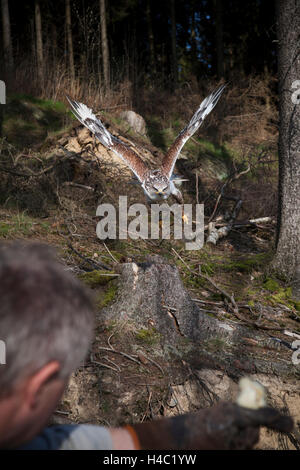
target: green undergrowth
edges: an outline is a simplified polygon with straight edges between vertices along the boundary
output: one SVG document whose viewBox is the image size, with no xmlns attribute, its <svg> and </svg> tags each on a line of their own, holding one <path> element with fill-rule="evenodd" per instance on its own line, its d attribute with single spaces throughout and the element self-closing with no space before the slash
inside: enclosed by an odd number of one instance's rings
<svg viewBox="0 0 300 470">
<path fill-rule="evenodd" d="M 135 335 L 136 339 L 145 344 L 149 346 L 154 345 L 158 343 L 160 339 L 160 333 L 154 328 L 150 328 L 148 329 L 140 329 Z"/>
<path fill-rule="evenodd" d="M 176 261 L 176 265 L 180 266 L 181 270 L 187 274 L 191 274 L 190 269 L 196 271 L 200 268 L 201 274 L 212 276 L 215 274 L 228 273 L 232 272 L 233 273 L 239 272 L 248 274 L 257 270 L 263 270 L 270 260 L 272 255 L 269 253 L 264 253 L 254 254 L 250 256 L 239 258 L 234 260 L 225 255 L 210 254 L 203 251 L 199 256 L 199 260 L 197 263 L 197 269 L 187 267 L 180 260 Z"/>
<path fill-rule="evenodd" d="M 42 222 L 36 219 L 30 217 L 24 213 L 17 213 L 12 215 L 4 220 L 0 221 L 0 239 L 7 239 L 12 238 L 27 237 L 34 233 L 36 229 L 38 232 L 46 233 L 51 231 L 50 224 L 46 222 Z"/>
<path fill-rule="evenodd" d="M 11 94 L 8 96 L 8 100 L 7 104 L 14 102 L 22 102 L 29 103 L 33 104 L 42 109 L 49 109 L 54 110 L 58 112 L 65 112 L 66 110 L 66 105 L 63 103 L 59 101 L 49 100 L 38 98 L 30 95 L 24 94 Z"/>
<path fill-rule="evenodd" d="M 105 285 L 113 279 L 117 277 L 113 271 L 109 272 L 106 270 L 98 270 L 96 269 L 91 271 L 83 273 L 78 276 L 80 280 L 84 282 L 88 287 L 94 288 L 100 285 Z"/>
<path fill-rule="evenodd" d="M 17 148 L 29 147 L 33 145 L 42 143 L 49 134 L 57 132 L 66 127 L 67 122 L 70 122 L 71 113 L 64 103 L 57 101 L 40 99 L 29 95 L 21 94 L 12 94 L 8 96 L 4 110 L 3 133 L 9 142 Z"/>
<path fill-rule="evenodd" d="M 221 266 L 221 270 L 228 272 L 234 272 L 236 271 L 244 273 L 251 273 L 253 270 L 262 269 L 266 266 L 271 259 L 272 254 L 268 253 L 258 253 L 260 254 L 255 254 L 250 257 L 235 260 L 223 263 Z"/>
<path fill-rule="evenodd" d="M 214 288 L 209 281 L 202 277 L 197 275 L 200 269 L 201 274 L 210 278 L 220 287 L 230 294 L 233 293 L 236 301 L 247 301 L 247 304 L 254 307 L 256 302 L 267 304 L 274 306 L 281 304 L 291 309 L 300 311 L 300 302 L 295 301 L 292 296 L 292 289 L 281 281 L 268 277 L 268 265 L 271 260 L 272 256 L 271 252 L 248 255 L 246 256 L 233 259 L 225 255 L 209 252 L 204 249 L 201 254 L 199 252 L 199 261 L 195 262 L 195 256 L 192 262 L 185 264 L 180 260 L 176 260 L 175 262 L 181 273 L 182 279 L 186 288 L 192 290 L 195 294 L 199 291 L 209 288 L 210 292 L 209 299 L 213 301 L 218 301 L 223 300 L 223 295 L 217 292 L 213 293 Z"/>
<path fill-rule="evenodd" d="M 292 293 L 292 287 L 285 287 L 280 285 L 279 281 L 271 278 L 267 278 L 263 284 L 264 288 L 270 293 L 266 296 L 266 300 L 270 301 L 271 304 L 275 306 L 278 304 L 282 304 L 286 306 L 291 309 L 295 308 L 300 313 L 300 301 L 294 301 Z"/>
<path fill-rule="evenodd" d="M 116 283 L 112 281 L 108 285 L 104 293 L 102 292 L 99 293 L 96 298 L 96 308 L 100 310 L 106 307 L 114 301 L 117 295 L 118 287 Z"/>
</svg>

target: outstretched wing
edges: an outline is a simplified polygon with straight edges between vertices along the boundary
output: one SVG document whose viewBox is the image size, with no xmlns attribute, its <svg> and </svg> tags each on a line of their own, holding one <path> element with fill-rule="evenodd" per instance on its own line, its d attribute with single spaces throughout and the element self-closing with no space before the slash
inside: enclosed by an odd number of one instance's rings
<svg viewBox="0 0 300 470">
<path fill-rule="evenodd" d="M 198 130 L 205 118 L 212 110 L 215 106 L 224 90 L 226 85 L 222 85 L 211 94 L 205 98 L 196 112 L 193 116 L 189 123 L 180 133 L 177 137 L 174 142 L 169 149 L 164 158 L 162 163 L 161 170 L 170 179 L 174 169 L 175 163 L 179 155 L 182 148 L 188 139 Z"/>
<path fill-rule="evenodd" d="M 130 147 L 114 136 L 107 130 L 103 124 L 93 113 L 91 109 L 84 104 L 75 101 L 66 96 L 72 108 L 72 112 L 81 123 L 92 132 L 99 141 L 107 148 L 111 150 L 123 160 L 133 172 L 141 183 L 144 181 L 146 172 L 148 171 L 148 168 L 142 160 Z"/>
</svg>

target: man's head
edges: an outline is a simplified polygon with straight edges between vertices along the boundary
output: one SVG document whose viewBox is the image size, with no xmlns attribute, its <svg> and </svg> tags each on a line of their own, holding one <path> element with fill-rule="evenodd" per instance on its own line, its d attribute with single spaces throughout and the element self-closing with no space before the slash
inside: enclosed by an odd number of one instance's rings
<svg viewBox="0 0 300 470">
<path fill-rule="evenodd" d="M 49 248 L 39 244 L 15 242 L 0 247 L 0 340 L 5 343 L 6 363 L 0 365 L 0 446 L 15 446 L 33 437 L 47 422 L 62 394 L 70 374 L 79 364 L 87 352 L 93 329 L 93 312 L 91 300 L 83 286 L 57 261 Z"/>
</svg>

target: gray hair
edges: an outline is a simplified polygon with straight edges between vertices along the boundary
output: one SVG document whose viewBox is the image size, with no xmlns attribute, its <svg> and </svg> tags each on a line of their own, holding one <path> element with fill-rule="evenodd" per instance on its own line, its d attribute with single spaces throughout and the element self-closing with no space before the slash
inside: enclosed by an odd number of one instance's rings
<svg viewBox="0 0 300 470">
<path fill-rule="evenodd" d="M 53 359 L 60 363 L 59 378 L 67 378 L 70 374 L 81 362 L 87 352 L 93 329 L 93 306 L 90 298 L 84 286 L 74 277 L 55 259 L 53 251 L 48 246 L 35 243 L 13 242 L 0 246 L 0 340 L 4 341 L 6 348 L 6 364 L 0 364 L 0 395 L 9 393 L 19 381 L 33 374 Z"/>
</svg>

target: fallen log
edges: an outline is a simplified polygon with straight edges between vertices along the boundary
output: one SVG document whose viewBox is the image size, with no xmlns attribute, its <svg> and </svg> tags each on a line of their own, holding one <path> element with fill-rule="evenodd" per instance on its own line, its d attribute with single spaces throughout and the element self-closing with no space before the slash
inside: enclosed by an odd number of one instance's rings
<svg viewBox="0 0 300 470">
<path fill-rule="evenodd" d="M 231 218 L 227 225 L 218 229 L 216 228 L 214 223 L 210 221 L 209 228 L 209 234 L 206 243 L 210 243 L 216 245 L 216 244 L 218 240 L 227 236 L 233 227 L 234 223 L 241 208 L 242 202 L 243 201 L 239 199 L 236 203 L 232 213 Z"/>
</svg>

